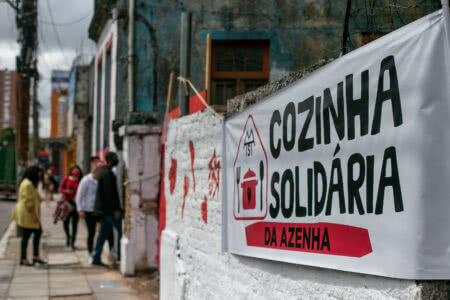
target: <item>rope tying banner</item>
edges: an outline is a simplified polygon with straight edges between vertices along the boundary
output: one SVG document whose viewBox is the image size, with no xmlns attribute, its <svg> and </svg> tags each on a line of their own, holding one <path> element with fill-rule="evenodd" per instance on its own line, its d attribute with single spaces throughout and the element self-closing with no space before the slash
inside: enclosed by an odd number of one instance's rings
<svg viewBox="0 0 450 300">
<path fill-rule="evenodd" d="M 222 120 L 224 119 L 224 116 L 223 116 L 215 111 L 206 101 L 198 91 L 189 79 L 180 76 L 176 78 L 178 79 L 177 80 L 184 84 L 184 85 L 187 91 L 188 88 L 186 87 L 189 85 L 191 89 L 195 92 L 196 95 L 209 111 L 213 114 L 218 118 Z"/>
</svg>

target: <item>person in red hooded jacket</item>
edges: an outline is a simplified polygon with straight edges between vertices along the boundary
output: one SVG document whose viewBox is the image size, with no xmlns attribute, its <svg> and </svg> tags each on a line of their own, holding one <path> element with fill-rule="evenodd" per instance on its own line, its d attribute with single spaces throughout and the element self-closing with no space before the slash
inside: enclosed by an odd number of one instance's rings
<svg viewBox="0 0 450 300">
<path fill-rule="evenodd" d="M 75 245 L 77 230 L 78 223 L 79 219 L 78 213 L 76 207 L 76 203 L 75 198 L 79 184 L 83 175 L 81 169 L 77 164 L 70 169 L 69 175 L 64 178 L 60 186 L 60 193 L 63 193 L 64 201 L 71 206 L 70 212 L 65 218 L 63 225 L 66 236 L 66 243 L 67 247 L 71 247 L 73 251 L 76 250 Z M 72 223 L 72 234 L 70 234 L 70 223 Z"/>
</svg>

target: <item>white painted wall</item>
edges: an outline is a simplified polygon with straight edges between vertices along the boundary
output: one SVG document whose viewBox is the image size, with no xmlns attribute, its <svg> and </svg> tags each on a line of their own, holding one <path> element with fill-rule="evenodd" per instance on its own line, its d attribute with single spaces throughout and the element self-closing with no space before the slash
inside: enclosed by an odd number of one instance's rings
<svg viewBox="0 0 450 300">
<path fill-rule="evenodd" d="M 111 47 L 111 59 L 110 98 L 109 147 L 109 151 L 116 151 L 113 140 L 112 123 L 115 117 L 116 103 L 116 89 L 117 67 L 117 54 L 118 32 L 118 24 L 117 20 L 109 20 L 104 28 L 97 44 L 97 51 L 95 59 L 95 71 L 93 111 L 93 124 L 92 128 L 93 132 L 92 137 L 92 154 L 96 156 L 97 142 L 96 144 L 97 126 L 97 121 L 100 117 L 100 155 L 103 151 L 104 117 L 105 117 L 104 104 L 106 69 L 106 52 L 110 41 L 112 42 Z M 101 77 L 98 73 L 98 62 L 102 56 L 102 68 Z M 97 101 L 101 100 L 101 110 L 97 112 Z M 98 81 L 101 81 L 101 87 L 100 92 L 98 89 Z"/>
<path fill-rule="evenodd" d="M 161 300 L 184 299 L 422 299 L 422 286 L 413 281 L 392 279 L 291 264 L 221 253 L 221 198 L 220 193 L 214 197 L 209 197 L 208 175 L 209 171 L 208 164 L 215 149 L 221 161 L 222 122 L 206 111 L 175 120 L 171 120 L 167 137 L 165 159 L 165 184 L 167 225 L 162 235 L 161 254 Z M 174 193 L 170 194 L 170 184 L 169 175 L 172 159 L 177 159 L 176 183 Z M 193 142 L 195 150 L 194 170 L 196 179 L 196 192 L 193 191 L 189 141 Z M 189 178 L 189 190 L 185 202 L 184 217 L 181 219 L 185 176 Z M 201 214 L 201 204 L 206 194 L 207 198 L 207 225 L 203 220 Z"/>
<path fill-rule="evenodd" d="M 136 269 L 157 268 L 158 242 L 158 220 L 155 216 L 145 212 L 142 208 L 149 201 L 157 199 L 159 194 L 160 174 L 160 155 L 159 151 L 161 127 L 156 125 L 133 125 L 127 127 L 125 135 L 124 144 L 123 159 L 128 171 L 128 179 L 130 183 L 130 198 L 131 206 L 130 215 L 131 219 L 129 240 L 125 238 L 122 242 L 123 256 L 121 268 L 121 272 L 127 275 L 133 275 Z"/>
</svg>

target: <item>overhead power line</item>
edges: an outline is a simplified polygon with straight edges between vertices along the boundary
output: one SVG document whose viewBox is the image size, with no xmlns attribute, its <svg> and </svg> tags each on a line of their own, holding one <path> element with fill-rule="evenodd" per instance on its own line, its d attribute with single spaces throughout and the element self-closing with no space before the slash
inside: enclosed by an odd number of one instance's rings
<svg viewBox="0 0 450 300">
<path fill-rule="evenodd" d="M 5 18 L 7 18 L 9 21 L 9 32 L 13 33 L 14 36 L 17 36 L 17 30 L 13 24 L 15 23 L 6 9 L 4 10 Z M 11 52 L 14 53 L 18 52 L 18 49 L 13 48 L 13 44 L 19 44 L 16 42 L 13 43 L 9 42 L 7 44 Z"/>
<path fill-rule="evenodd" d="M 54 69 L 54 65 L 49 63 L 46 58 L 45 56 L 45 52 L 50 52 L 50 48 L 45 35 L 43 26 L 38 26 L 38 31 L 39 29 L 38 36 L 40 37 L 38 45 L 38 48 L 39 52 L 41 55 L 42 60 L 41 60 L 49 70 L 50 70 Z M 38 23 L 41 25 L 41 22 Z"/>
<path fill-rule="evenodd" d="M 63 59 L 67 62 L 69 61 L 65 55 L 63 46 L 57 30 L 55 24 L 54 19 L 53 12 L 50 5 L 50 1 L 48 0 L 47 1 L 47 6 L 49 13 L 52 25 L 52 27 L 55 33 L 57 42 L 63 57 L 65 58 Z"/>
<path fill-rule="evenodd" d="M 40 20 L 40 22 L 47 25 L 62 26 L 68 26 L 72 25 L 77 24 L 86 19 L 92 15 L 92 11 L 89 12 L 89 13 L 78 19 L 71 21 L 63 23 L 56 23 L 43 20 Z"/>
<path fill-rule="evenodd" d="M 2 1 L 3 3 L 7 3 L 9 5 L 15 10 L 17 11 L 18 9 L 17 5 L 12 1 L 10 0 L 3 0 L 1 1 L 0 0 L 0 4 Z"/>
</svg>

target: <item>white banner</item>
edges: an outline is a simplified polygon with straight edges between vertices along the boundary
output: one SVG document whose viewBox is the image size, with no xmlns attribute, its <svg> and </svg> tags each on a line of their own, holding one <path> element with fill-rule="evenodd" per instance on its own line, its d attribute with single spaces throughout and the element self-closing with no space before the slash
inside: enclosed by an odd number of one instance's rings
<svg viewBox="0 0 450 300">
<path fill-rule="evenodd" d="M 338 59 L 297 82 L 227 120 L 224 129 L 224 170 L 223 195 L 224 249 L 231 253 L 287 262 L 398 278 L 419 279 L 450 279 L 450 47 L 445 31 L 445 21 L 440 10 L 379 39 Z"/>
</svg>

